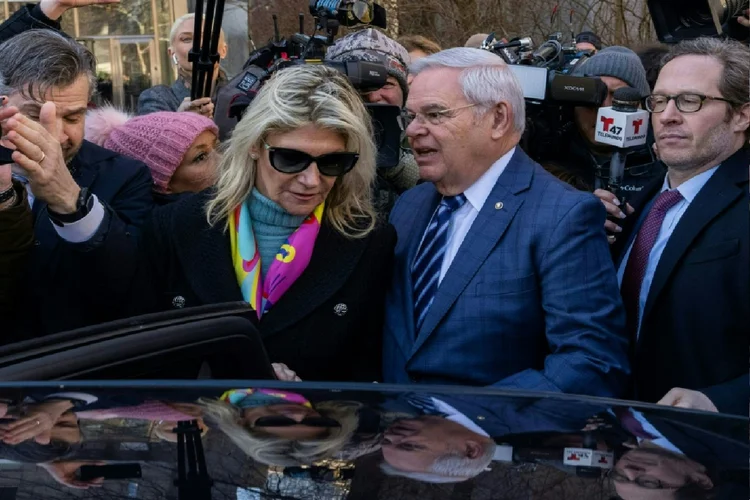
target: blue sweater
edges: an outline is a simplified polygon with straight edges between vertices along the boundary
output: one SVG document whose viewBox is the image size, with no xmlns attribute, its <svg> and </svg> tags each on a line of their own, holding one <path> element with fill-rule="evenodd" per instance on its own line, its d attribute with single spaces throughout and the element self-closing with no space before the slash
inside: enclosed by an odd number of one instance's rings
<svg viewBox="0 0 750 500">
<path fill-rule="evenodd" d="M 261 266 L 262 278 L 264 279 L 281 246 L 302 223 L 306 217 L 291 215 L 280 206 L 260 193 L 257 189 L 253 189 L 248 207 L 255 237 L 261 257 Z"/>
</svg>

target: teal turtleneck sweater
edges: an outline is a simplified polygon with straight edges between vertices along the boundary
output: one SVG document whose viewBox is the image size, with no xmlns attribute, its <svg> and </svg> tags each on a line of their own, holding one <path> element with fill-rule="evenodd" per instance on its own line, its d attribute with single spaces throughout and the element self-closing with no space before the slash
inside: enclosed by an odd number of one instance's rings
<svg viewBox="0 0 750 500">
<path fill-rule="evenodd" d="M 261 273 L 264 280 L 269 268 L 280 248 L 304 220 L 306 216 L 296 216 L 288 213 L 280 206 L 260 193 L 257 189 L 253 189 L 248 207 L 254 233 L 261 259 Z"/>
</svg>

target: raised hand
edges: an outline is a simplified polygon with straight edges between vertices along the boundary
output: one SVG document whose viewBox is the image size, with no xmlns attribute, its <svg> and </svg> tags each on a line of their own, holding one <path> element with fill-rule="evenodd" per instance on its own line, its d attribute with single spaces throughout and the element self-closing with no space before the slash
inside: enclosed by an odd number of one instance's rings
<svg viewBox="0 0 750 500">
<path fill-rule="evenodd" d="M 59 140 L 58 122 L 54 103 L 48 102 L 42 106 L 38 123 L 19 113 L 8 119 L 3 128 L 6 132 L 5 138 L 12 144 L 12 148 L 16 149 L 12 156 L 13 161 L 25 171 L 32 191 L 36 197 L 48 203 L 50 210 L 60 214 L 67 214 L 75 212 L 80 188 L 74 180 L 66 164 Z"/>
<path fill-rule="evenodd" d="M 39 4 L 42 11 L 46 17 L 54 21 L 58 20 L 62 15 L 65 12 L 69 9 L 93 5 L 104 5 L 120 3 L 120 0 L 42 0 Z"/>
<path fill-rule="evenodd" d="M 193 101 L 192 102 L 188 96 L 180 105 L 177 111 L 180 112 L 193 112 L 204 116 L 208 118 L 213 118 L 214 105 L 209 97 L 200 98 Z"/>
<path fill-rule="evenodd" d="M 623 208 L 613 193 L 602 189 L 597 189 L 593 194 L 598 197 L 605 207 L 608 215 L 618 219 L 624 219 L 627 215 L 631 215 L 634 211 L 633 207 L 627 204 Z M 621 227 L 609 219 L 605 221 L 605 229 L 611 233 L 618 233 L 622 231 Z M 614 238 L 610 237 L 609 239 L 610 243 L 614 242 Z"/>
</svg>

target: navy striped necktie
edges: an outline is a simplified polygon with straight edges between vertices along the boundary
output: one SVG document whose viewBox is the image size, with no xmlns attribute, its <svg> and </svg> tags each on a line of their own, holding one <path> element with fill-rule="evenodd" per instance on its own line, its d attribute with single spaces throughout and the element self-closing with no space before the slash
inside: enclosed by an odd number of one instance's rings
<svg viewBox="0 0 750 500">
<path fill-rule="evenodd" d="M 412 279 L 414 286 L 414 313 L 416 328 L 416 332 L 419 332 L 428 310 L 434 299 L 438 284 L 444 255 L 448 240 L 447 235 L 452 214 L 466 202 L 466 197 L 462 194 L 450 197 L 443 197 L 426 230 L 423 240 L 412 267 Z"/>
</svg>

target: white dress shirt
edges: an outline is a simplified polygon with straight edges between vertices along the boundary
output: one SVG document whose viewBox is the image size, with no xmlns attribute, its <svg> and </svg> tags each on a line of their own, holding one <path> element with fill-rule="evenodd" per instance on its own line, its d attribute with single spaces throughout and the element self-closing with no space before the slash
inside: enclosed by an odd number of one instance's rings
<svg viewBox="0 0 750 500">
<path fill-rule="evenodd" d="M 96 196 L 92 194 L 94 201 L 92 209 L 85 217 L 75 222 L 65 224 L 61 227 L 55 224 L 52 224 L 55 230 L 61 238 L 71 243 L 80 243 L 85 242 L 92 238 L 99 228 L 104 218 L 105 214 L 104 208 Z M 28 198 L 29 206 L 33 208 L 35 198 L 25 177 L 14 173 L 13 177 L 24 185 Z"/>
<path fill-rule="evenodd" d="M 446 415 L 445 419 L 458 424 L 473 432 L 482 436 L 489 437 L 489 434 L 475 423 L 467 416 L 460 412 L 450 405 L 441 400 L 434 397 L 430 398 L 438 411 Z"/>
<path fill-rule="evenodd" d="M 447 235 L 447 242 L 438 283 L 442 281 L 469 231 L 502 173 L 503 173 L 515 151 L 515 147 L 494 163 L 474 184 L 464 191 L 467 201 L 464 205 L 453 213 L 451 219 Z"/>
<path fill-rule="evenodd" d="M 434 397 L 430 397 L 437 410 L 446 415 L 446 420 L 452 421 L 477 434 L 486 437 L 490 437 L 488 433 L 467 416 L 443 401 Z M 493 461 L 513 462 L 513 447 L 509 445 L 502 445 L 496 445 L 493 457 Z"/>
<path fill-rule="evenodd" d="M 662 254 L 679 221 L 699 192 L 719 167 L 717 166 L 690 179 L 676 188 L 684 198 L 667 211 L 656 240 L 650 252 L 647 266 L 644 275 L 639 298 L 639 322 L 641 321 L 655 272 Z M 635 239 L 634 237 L 626 252 L 618 270 L 618 282 L 621 287 L 625 270 Z M 659 193 L 670 190 L 668 174 Z M 637 332 L 640 333 L 640 324 Z"/>
</svg>

